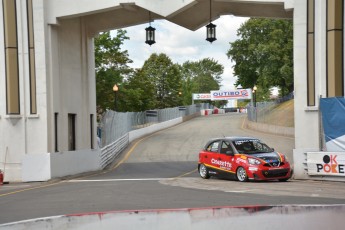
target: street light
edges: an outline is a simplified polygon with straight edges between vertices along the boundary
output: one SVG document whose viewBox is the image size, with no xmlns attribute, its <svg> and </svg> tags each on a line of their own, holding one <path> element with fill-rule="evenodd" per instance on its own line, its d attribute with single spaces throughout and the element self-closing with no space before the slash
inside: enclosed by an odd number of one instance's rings
<svg viewBox="0 0 345 230">
<path fill-rule="evenodd" d="M 216 25 L 212 24 L 212 9 L 211 0 L 210 1 L 210 22 L 206 27 L 206 40 L 210 42 L 211 43 L 216 40 L 217 40 L 216 37 Z"/>
<path fill-rule="evenodd" d="M 117 109 L 117 93 L 119 89 L 116 83 L 113 87 L 114 95 L 115 93 L 114 104 L 114 111 L 118 110 Z"/>
<path fill-rule="evenodd" d="M 146 39 L 145 43 L 150 45 L 150 46 L 155 43 L 156 43 L 155 40 L 155 31 L 156 29 L 151 26 L 151 13 L 149 10 L 149 27 L 148 27 L 144 30 L 146 30 Z"/>
<path fill-rule="evenodd" d="M 256 95 L 257 87 L 258 86 L 254 85 L 253 90 L 253 95 L 254 103 L 254 107 L 256 107 Z"/>
</svg>

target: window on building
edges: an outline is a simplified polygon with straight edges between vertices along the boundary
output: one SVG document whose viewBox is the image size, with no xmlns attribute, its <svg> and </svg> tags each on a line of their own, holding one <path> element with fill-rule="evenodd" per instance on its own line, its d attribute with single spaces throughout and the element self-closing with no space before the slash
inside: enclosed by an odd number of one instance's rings
<svg viewBox="0 0 345 230">
<path fill-rule="evenodd" d="M 308 106 L 315 106 L 315 37 L 314 33 L 315 27 L 315 0 L 308 0 L 307 3 L 307 102 Z"/>
<path fill-rule="evenodd" d="M 76 114 L 68 114 L 68 149 L 69 151 L 73 151 L 76 150 Z"/>
<path fill-rule="evenodd" d="M 28 40 L 29 48 L 28 46 L 29 52 L 29 72 L 30 92 L 30 113 L 33 114 L 37 114 L 36 91 L 36 83 L 35 62 L 35 54 L 34 37 L 33 8 L 32 4 L 32 0 L 27 0 L 27 13 L 28 33 Z"/>
<path fill-rule="evenodd" d="M 344 96 L 344 73 L 343 75 L 344 62 L 343 53 L 344 55 L 343 46 L 343 31 L 344 9 L 344 0 L 327 0 L 327 57 L 327 97 Z"/>
<path fill-rule="evenodd" d="M 54 116 L 54 122 L 55 138 L 55 152 L 56 152 L 60 151 L 58 149 L 58 113 L 55 113 Z"/>
<path fill-rule="evenodd" d="M 6 79 L 6 110 L 7 114 L 20 114 L 20 105 L 19 82 L 18 52 L 17 29 L 16 4 L 16 1 L 10 0 L 2 0 L 3 6 L 4 28 L 5 53 Z"/>
<path fill-rule="evenodd" d="M 91 149 L 94 149 L 94 121 L 93 123 L 94 115 L 92 114 L 90 114 L 90 145 Z"/>
</svg>

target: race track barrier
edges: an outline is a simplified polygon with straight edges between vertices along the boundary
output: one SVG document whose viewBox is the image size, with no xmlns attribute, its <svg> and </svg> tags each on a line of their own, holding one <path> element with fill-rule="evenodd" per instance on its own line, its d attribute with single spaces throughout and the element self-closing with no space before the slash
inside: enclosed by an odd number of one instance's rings
<svg viewBox="0 0 345 230">
<path fill-rule="evenodd" d="M 159 210 L 123 211 L 104 212 L 57 216 L 28 220 L 0 225 L 0 230 L 39 229 L 57 229 L 90 230 L 119 229 L 123 230 L 132 229 L 148 230 L 157 229 L 162 230 L 191 229 L 204 230 L 215 229 L 219 230 L 238 229 L 252 229 L 259 230 L 263 229 L 298 230 L 312 229 L 313 230 L 338 229 L 344 229 L 344 221 L 345 205 L 285 205 L 281 206 L 260 206 L 238 207 L 221 207 L 185 209 Z"/>
</svg>

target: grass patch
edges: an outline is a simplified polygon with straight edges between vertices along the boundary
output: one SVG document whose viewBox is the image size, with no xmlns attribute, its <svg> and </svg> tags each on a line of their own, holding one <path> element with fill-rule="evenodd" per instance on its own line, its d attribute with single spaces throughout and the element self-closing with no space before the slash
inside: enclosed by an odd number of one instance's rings
<svg viewBox="0 0 345 230">
<path fill-rule="evenodd" d="M 257 122 L 265 123 L 275 125 L 289 127 L 294 127 L 294 99 L 290 100 L 282 103 L 281 104 L 270 107 L 258 112 Z"/>
</svg>

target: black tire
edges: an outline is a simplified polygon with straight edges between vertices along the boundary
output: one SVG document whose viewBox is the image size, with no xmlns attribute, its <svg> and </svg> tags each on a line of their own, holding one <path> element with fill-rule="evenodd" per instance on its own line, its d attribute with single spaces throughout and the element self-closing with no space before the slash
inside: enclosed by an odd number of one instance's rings
<svg viewBox="0 0 345 230">
<path fill-rule="evenodd" d="M 236 176 L 237 180 L 241 182 L 245 182 L 248 181 L 248 176 L 245 169 L 242 167 L 238 167 L 236 171 Z"/>
<path fill-rule="evenodd" d="M 199 166 L 199 170 L 198 170 L 199 172 L 199 176 L 200 174 L 201 178 L 205 179 L 209 179 L 210 178 L 209 173 L 207 168 L 204 164 L 200 164 Z"/>
<path fill-rule="evenodd" d="M 281 182 L 286 182 L 290 179 L 289 178 L 285 178 L 283 179 L 278 179 L 280 183 Z"/>
</svg>

